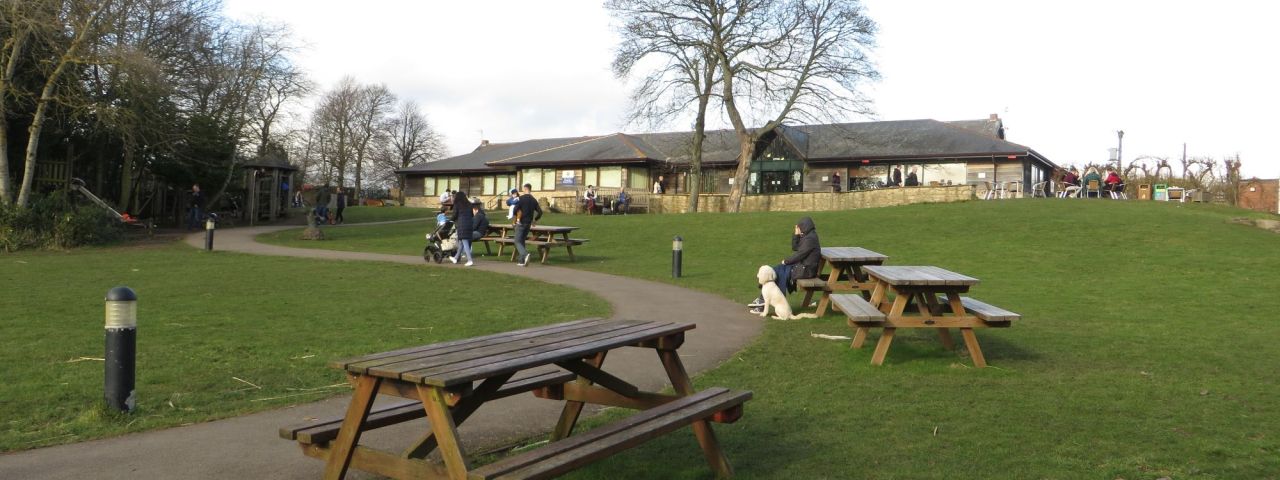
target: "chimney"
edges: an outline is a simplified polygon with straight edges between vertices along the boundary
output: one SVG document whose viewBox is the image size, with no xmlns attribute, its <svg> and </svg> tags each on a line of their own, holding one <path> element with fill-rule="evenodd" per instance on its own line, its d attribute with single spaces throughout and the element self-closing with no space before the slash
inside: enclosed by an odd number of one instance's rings
<svg viewBox="0 0 1280 480">
<path fill-rule="evenodd" d="M 490 142 L 487 140 L 482 139 L 480 145 L 480 147 L 485 147 L 490 145 Z"/>
<path fill-rule="evenodd" d="M 997 113 L 992 113 L 991 115 L 990 113 L 989 120 L 993 121 L 998 120 L 999 120 L 999 117 Z"/>
</svg>

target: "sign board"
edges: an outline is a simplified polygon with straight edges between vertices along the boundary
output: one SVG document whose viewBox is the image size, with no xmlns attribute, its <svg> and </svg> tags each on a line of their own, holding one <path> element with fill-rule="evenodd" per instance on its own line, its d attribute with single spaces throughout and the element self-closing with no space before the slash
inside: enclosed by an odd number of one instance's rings
<svg viewBox="0 0 1280 480">
<path fill-rule="evenodd" d="M 566 171 L 561 171 L 562 185 L 575 185 L 575 170 L 564 170 Z"/>
</svg>

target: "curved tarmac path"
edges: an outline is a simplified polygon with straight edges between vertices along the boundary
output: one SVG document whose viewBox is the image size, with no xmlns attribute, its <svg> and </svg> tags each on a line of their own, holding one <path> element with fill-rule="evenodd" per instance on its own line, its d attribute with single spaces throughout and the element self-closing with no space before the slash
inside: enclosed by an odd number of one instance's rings
<svg viewBox="0 0 1280 480">
<path fill-rule="evenodd" d="M 0 479 L 135 479 L 184 478 L 221 479 L 269 478 L 276 479 L 312 479 L 321 477 L 323 462 L 302 455 L 295 443 L 278 438 L 278 427 L 317 418 L 341 416 L 350 397 L 346 395 L 322 401 L 205 423 L 15 453 L 0 456 Z M 534 264 L 522 269 L 511 262 L 482 257 L 472 268 L 568 286 L 600 296 L 612 304 L 615 319 L 669 320 L 695 322 L 698 328 L 689 332 L 680 353 L 691 374 L 705 371 L 727 360 L 761 332 L 763 320 L 746 312 L 745 308 L 724 298 L 671 285 L 600 273 Z M 469 452 L 482 451 L 549 432 L 558 417 L 559 404 L 521 394 L 486 405 L 459 430 Z M 356 261 L 378 261 L 420 265 L 424 259 L 414 256 L 293 248 L 257 243 L 254 236 L 298 226 L 274 226 L 223 230 L 217 233 L 215 249 L 255 254 Z M 623 349 L 611 353 L 605 365 L 609 371 L 647 390 L 669 386 L 657 357 L 646 349 Z M 361 442 L 396 450 L 414 441 L 425 426 L 421 421 L 364 433 Z M 187 244 L 203 249 L 203 233 L 187 236 Z M 362 472 L 352 470 L 347 478 L 371 478 Z M 465 268 L 448 264 L 440 268 Z"/>
</svg>

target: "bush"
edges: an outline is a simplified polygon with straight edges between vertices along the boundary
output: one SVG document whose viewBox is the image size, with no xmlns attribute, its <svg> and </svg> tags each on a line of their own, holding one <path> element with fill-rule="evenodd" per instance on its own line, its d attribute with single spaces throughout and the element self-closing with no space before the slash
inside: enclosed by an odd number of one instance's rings
<svg viewBox="0 0 1280 480">
<path fill-rule="evenodd" d="M 28 208 L 19 208 L 12 206 L 0 206 L 0 250 L 10 252 L 25 249 L 62 249 L 110 243 L 119 239 L 122 233 L 122 227 L 112 215 L 95 206 L 76 207 L 65 194 L 61 192 L 39 198 Z"/>
</svg>

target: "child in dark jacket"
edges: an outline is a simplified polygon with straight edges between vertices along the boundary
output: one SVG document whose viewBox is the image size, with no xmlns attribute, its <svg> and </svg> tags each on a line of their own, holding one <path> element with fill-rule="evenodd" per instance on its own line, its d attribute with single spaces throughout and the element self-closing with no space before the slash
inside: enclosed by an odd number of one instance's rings
<svg viewBox="0 0 1280 480">
<path fill-rule="evenodd" d="M 810 217 L 805 217 L 796 223 L 793 236 L 791 240 L 793 254 L 782 260 L 781 264 L 773 266 L 776 276 L 776 284 L 785 295 L 795 290 L 795 284 L 796 280 L 816 277 L 821 259 L 820 243 L 815 224 Z M 748 304 L 757 314 L 764 304 L 763 296 Z"/>
</svg>

